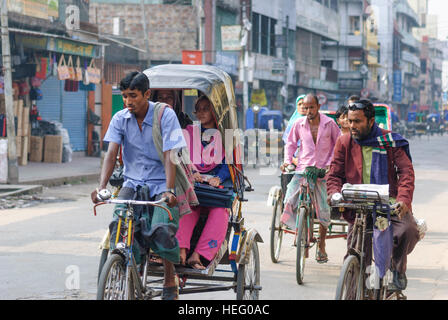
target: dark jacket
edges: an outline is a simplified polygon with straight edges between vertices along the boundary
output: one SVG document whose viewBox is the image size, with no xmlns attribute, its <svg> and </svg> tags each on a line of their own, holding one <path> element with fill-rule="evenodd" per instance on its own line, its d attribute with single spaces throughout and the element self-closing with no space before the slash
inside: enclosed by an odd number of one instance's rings
<svg viewBox="0 0 448 320">
<path fill-rule="evenodd" d="M 340 192 L 344 183 L 357 184 L 362 184 L 362 161 L 363 159 L 361 146 L 354 141 L 350 134 L 344 134 L 338 138 L 334 149 L 334 153 L 330 169 L 327 175 L 327 193 L 329 197 L 332 193 Z M 413 197 L 415 176 L 413 166 L 411 161 L 402 148 L 398 148 L 386 147 L 388 158 L 388 165 L 389 195 L 399 201 L 403 201 L 411 211 L 411 206 Z M 390 131 L 382 130 L 384 134 Z"/>
</svg>

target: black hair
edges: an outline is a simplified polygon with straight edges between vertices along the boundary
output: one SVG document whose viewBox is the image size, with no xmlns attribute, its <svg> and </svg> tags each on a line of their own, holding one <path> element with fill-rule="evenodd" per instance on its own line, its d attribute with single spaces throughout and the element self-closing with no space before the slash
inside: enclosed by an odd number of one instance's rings
<svg viewBox="0 0 448 320">
<path fill-rule="evenodd" d="M 357 102 L 358 101 L 361 99 L 358 95 L 353 95 L 349 97 L 347 101 Z"/>
<path fill-rule="evenodd" d="M 348 110 L 347 106 L 343 105 L 341 106 L 340 106 L 338 110 L 337 110 L 335 114 L 337 120 L 338 119 L 343 115 L 346 115 L 348 112 Z"/>
<path fill-rule="evenodd" d="M 375 108 L 373 104 L 370 100 L 366 99 L 362 99 L 356 102 L 357 103 L 364 105 L 364 108 L 355 108 L 355 110 L 363 110 L 364 114 L 368 120 L 375 118 Z M 349 110 L 353 110 L 350 108 L 350 104 L 349 106 Z"/>
<path fill-rule="evenodd" d="M 149 89 L 150 85 L 149 79 L 148 78 L 144 73 L 136 71 L 135 71 L 128 73 L 120 82 L 119 89 L 122 91 L 129 89 L 132 90 L 138 89 L 142 94 L 143 95 Z"/>
</svg>

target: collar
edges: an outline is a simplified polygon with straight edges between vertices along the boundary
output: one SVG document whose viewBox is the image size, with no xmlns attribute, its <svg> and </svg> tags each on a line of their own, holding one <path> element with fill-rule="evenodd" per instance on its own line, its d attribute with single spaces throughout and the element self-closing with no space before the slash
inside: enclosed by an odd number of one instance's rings
<svg viewBox="0 0 448 320">
<path fill-rule="evenodd" d="M 152 126 L 153 114 L 154 107 L 154 103 L 148 100 L 149 106 L 145 117 L 143 121 L 145 124 Z M 124 118 L 129 119 L 132 117 L 136 118 L 135 117 L 130 111 L 126 109 L 124 114 Z"/>
</svg>

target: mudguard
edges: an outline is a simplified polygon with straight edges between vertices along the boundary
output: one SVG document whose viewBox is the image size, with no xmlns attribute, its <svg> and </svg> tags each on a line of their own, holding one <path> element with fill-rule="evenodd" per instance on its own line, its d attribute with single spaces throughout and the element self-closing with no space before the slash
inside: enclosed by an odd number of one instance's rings
<svg viewBox="0 0 448 320">
<path fill-rule="evenodd" d="M 272 186 L 269 191 L 267 202 L 267 206 L 274 206 L 275 200 L 277 200 L 280 198 L 282 190 L 280 186 Z"/>
<path fill-rule="evenodd" d="M 258 242 L 263 243 L 263 240 L 258 232 L 253 228 L 251 228 L 245 232 L 243 237 L 241 240 L 240 245 L 241 243 L 240 248 L 237 255 L 238 259 L 238 264 L 247 264 L 249 260 L 250 252 L 252 246 L 254 242 Z"/>
</svg>

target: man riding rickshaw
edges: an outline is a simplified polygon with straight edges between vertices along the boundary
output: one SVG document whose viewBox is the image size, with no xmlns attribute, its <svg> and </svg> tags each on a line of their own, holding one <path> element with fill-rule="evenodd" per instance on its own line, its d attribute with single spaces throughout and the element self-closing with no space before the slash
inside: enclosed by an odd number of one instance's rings
<svg viewBox="0 0 448 320">
<path fill-rule="evenodd" d="M 196 114 L 203 113 L 206 103 L 211 116 L 214 120 L 213 147 L 205 150 L 213 150 L 214 154 L 222 152 L 226 161 L 220 164 L 220 168 L 227 168 L 229 184 L 212 182 L 214 177 L 201 177 L 202 181 L 193 180 L 194 156 L 192 161 L 187 147 L 172 155 L 172 160 L 179 163 L 184 171 L 191 174 L 188 179 L 193 185 L 200 207 L 216 207 L 215 202 L 220 201 L 219 207 L 225 209 L 228 214 L 228 228 L 224 230 L 225 236 L 223 241 L 209 241 L 208 244 L 216 248 L 208 259 L 190 259 L 198 243 L 198 237 L 207 223 L 208 218 L 201 210 L 200 217 L 191 237 L 190 248 L 187 256 L 180 254 L 180 263 L 175 263 L 175 271 L 178 284 L 178 294 L 196 293 L 234 289 L 238 299 L 258 299 L 260 289 L 260 265 L 257 242 L 263 242 L 257 231 L 244 225 L 243 212 L 244 192 L 253 190 L 244 174 L 242 162 L 234 93 L 231 79 L 228 74 L 213 66 L 171 65 L 161 65 L 143 71 L 150 81 L 150 88 L 160 98 L 172 92 L 176 102 L 175 107 L 163 103 L 157 104 L 160 110 L 173 107 L 179 117 L 180 112 L 184 113 L 182 119 L 195 118 L 192 111 L 193 103 Z M 120 234 L 104 241 L 102 245 L 103 250 L 111 247 L 108 260 L 113 256 L 121 255 L 121 266 L 118 270 L 106 269 L 112 264 L 105 263 L 100 275 L 98 298 L 103 299 L 110 298 L 110 293 L 119 287 L 126 291 L 123 295 L 119 293 L 118 298 L 134 298 L 149 299 L 162 295 L 162 291 L 157 283 L 164 279 L 154 280 L 164 274 L 163 266 L 157 259 L 157 253 L 150 247 L 140 252 L 143 256 L 140 265 L 136 265 L 132 256 L 134 241 L 147 237 L 151 238 L 151 231 L 146 230 L 142 235 L 130 238 L 125 242 L 121 242 Z M 164 118 L 161 110 L 157 118 L 153 116 L 153 128 Z M 124 278 L 127 284 L 120 285 L 113 282 Z M 200 140 L 206 141 L 207 137 L 199 131 Z M 185 199 L 178 198 L 178 204 L 185 205 Z M 199 280 L 190 285 L 189 279 Z M 129 220 L 125 219 L 122 224 L 129 225 Z M 122 277 L 117 277 L 117 272 L 123 272 Z M 231 282 L 228 284 L 219 284 L 215 282 Z M 128 248 L 132 250 L 123 251 L 119 249 Z M 170 135 L 180 135 L 177 131 Z M 203 279 L 202 285 L 197 283 Z M 134 275 L 128 278 L 126 274 Z M 130 287 L 136 290 L 126 290 Z M 198 117 L 202 124 L 203 119 Z M 134 272 L 135 268 L 141 271 Z"/>
</svg>

